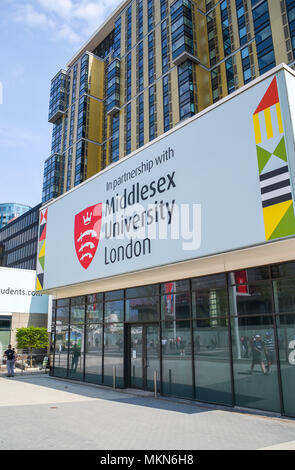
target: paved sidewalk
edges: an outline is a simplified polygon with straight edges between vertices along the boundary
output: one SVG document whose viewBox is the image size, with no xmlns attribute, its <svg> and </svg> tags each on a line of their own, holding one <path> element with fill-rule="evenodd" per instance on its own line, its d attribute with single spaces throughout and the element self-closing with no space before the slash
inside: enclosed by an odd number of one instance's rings
<svg viewBox="0 0 295 470">
<path fill-rule="evenodd" d="M 295 449 L 295 420 L 290 420 L 233 412 L 163 399 L 157 400 L 150 396 L 143 396 L 68 382 L 52 378 L 45 375 L 5 378 L 0 378 L 0 450 L 8 449 L 34 449 L 119 450 L 139 449 L 148 450 L 171 450 L 192 449 L 196 450 L 229 449 L 261 449 L 266 448 Z"/>
</svg>

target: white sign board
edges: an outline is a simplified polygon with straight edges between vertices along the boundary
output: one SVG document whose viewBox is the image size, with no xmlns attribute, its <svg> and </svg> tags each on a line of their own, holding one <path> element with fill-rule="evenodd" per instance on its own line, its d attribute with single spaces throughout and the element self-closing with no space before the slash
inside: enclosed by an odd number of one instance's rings
<svg viewBox="0 0 295 470">
<path fill-rule="evenodd" d="M 37 276 L 39 289 L 51 289 L 99 279 L 257 245 L 295 234 L 295 220 L 289 161 L 294 162 L 293 127 L 291 131 L 285 74 L 290 73 L 282 70 L 241 91 L 232 98 L 204 113 L 152 143 L 142 150 L 91 179 L 41 210 Z M 291 74 L 292 84 L 295 79 Z"/>
<path fill-rule="evenodd" d="M 8 313 L 31 313 L 48 314 L 48 306 L 49 296 L 36 292 L 36 271 L 25 270 L 9 268 L 0 268 L 0 314 Z"/>
</svg>

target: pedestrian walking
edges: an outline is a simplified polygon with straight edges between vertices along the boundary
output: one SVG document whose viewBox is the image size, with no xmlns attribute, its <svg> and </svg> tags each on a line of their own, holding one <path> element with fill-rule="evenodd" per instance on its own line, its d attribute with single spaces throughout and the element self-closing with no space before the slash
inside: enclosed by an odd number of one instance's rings
<svg viewBox="0 0 295 470">
<path fill-rule="evenodd" d="M 248 337 L 244 336 L 242 336 L 241 339 L 242 350 L 244 355 L 244 358 L 248 358 L 249 357 L 248 354 L 249 349 L 248 348 Z"/>
<path fill-rule="evenodd" d="M 275 353 L 275 348 L 274 341 L 270 332 L 267 332 L 264 340 L 265 348 L 265 354 L 267 362 L 267 367 L 266 365 L 267 371 L 269 374 L 272 363 L 273 364 L 275 364 L 276 360 Z"/>
<path fill-rule="evenodd" d="M 14 377 L 14 371 L 15 357 L 15 353 L 13 349 L 12 350 L 11 345 L 8 345 L 8 349 L 4 352 L 4 356 L 6 356 L 7 361 L 6 365 L 7 364 L 8 377 Z"/>
<path fill-rule="evenodd" d="M 251 375 L 252 373 L 255 365 L 258 364 L 260 365 L 262 370 L 265 375 L 267 375 L 267 374 L 263 360 L 262 355 L 265 350 L 265 345 L 263 341 L 262 340 L 261 335 L 256 335 L 253 340 L 252 345 L 252 362 L 250 372 Z"/>
</svg>

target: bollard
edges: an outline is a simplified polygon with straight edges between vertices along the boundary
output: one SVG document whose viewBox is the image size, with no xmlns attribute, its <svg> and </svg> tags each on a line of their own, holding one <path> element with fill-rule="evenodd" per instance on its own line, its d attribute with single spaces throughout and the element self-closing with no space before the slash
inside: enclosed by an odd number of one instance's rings
<svg viewBox="0 0 295 470">
<path fill-rule="evenodd" d="M 154 393 L 156 399 L 157 397 L 157 372 L 155 369 L 154 374 Z"/>
<path fill-rule="evenodd" d="M 113 366 L 113 389 L 117 388 L 116 387 L 116 368 L 117 367 Z"/>
<path fill-rule="evenodd" d="M 172 372 L 170 368 L 169 370 L 169 389 L 171 392 L 172 384 Z"/>
</svg>

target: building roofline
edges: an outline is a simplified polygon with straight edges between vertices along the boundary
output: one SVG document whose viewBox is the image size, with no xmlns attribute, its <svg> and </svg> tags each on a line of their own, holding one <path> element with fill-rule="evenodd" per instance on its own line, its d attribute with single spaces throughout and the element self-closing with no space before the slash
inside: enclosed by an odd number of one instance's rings
<svg viewBox="0 0 295 470">
<path fill-rule="evenodd" d="M 14 225 L 16 223 L 21 219 L 25 218 L 30 212 L 39 211 L 41 211 L 40 210 L 42 206 L 42 202 L 41 202 L 33 207 L 30 207 L 27 211 L 20 215 L 15 218 L 11 219 L 7 224 L 0 228 L 0 233 L 4 232 L 6 230 L 10 227 Z"/>
<path fill-rule="evenodd" d="M 62 73 L 65 74 L 67 74 L 67 71 L 64 69 L 60 69 L 54 76 L 51 80 L 51 82 L 55 80 L 58 76 L 59 75 Z"/>
<path fill-rule="evenodd" d="M 82 46 L 67 64 L 68 69 L 86 52 L 92 52 L 111 32 L 115 26 L 115 20 L 117 17 L 125 8 L 130 2 L 130 0 L 123 0 L 119 5 L 108 17 L 104 22 L 90 37 Z"/>
<path fill-rule="evenodd" d="M 24 207 L 28 207 L 31 208 L 31 206 L 25 204 L 14 202 L 6 202 L 4 203 L 0 203 L 0 206 L 7 205 L 16 205 Z"/>
</svg>

